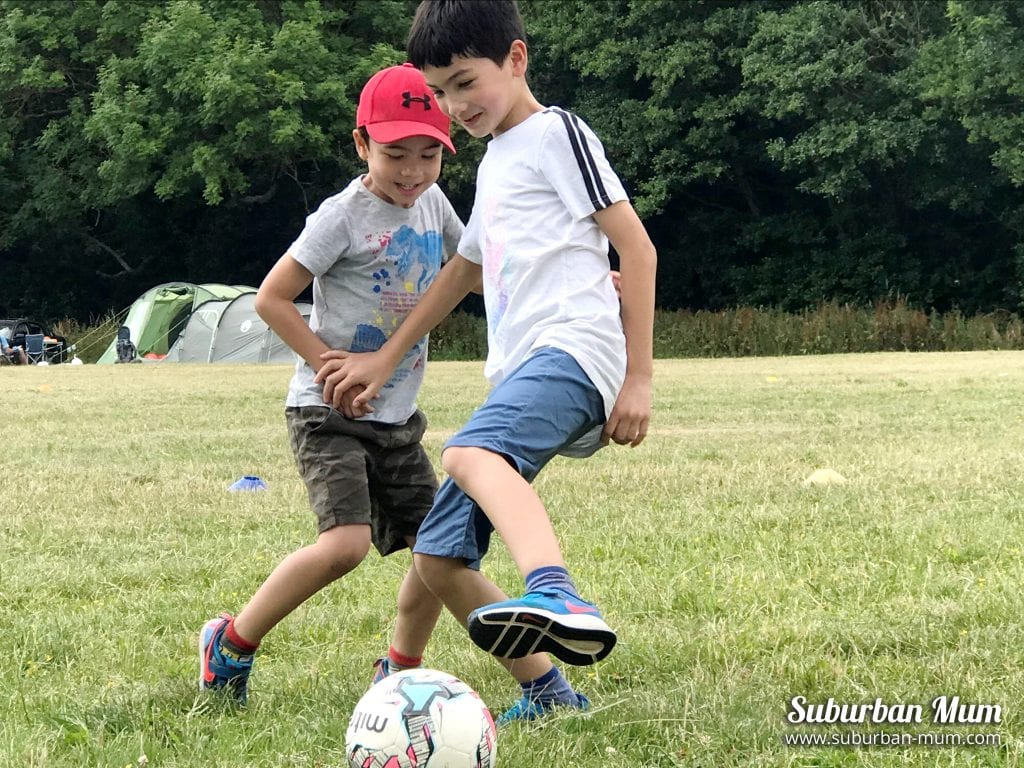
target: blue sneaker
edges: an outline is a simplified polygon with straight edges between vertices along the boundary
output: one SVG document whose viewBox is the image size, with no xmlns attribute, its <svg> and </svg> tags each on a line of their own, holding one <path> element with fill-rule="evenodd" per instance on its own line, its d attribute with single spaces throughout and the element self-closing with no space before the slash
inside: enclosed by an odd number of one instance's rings
<svg viewBox="0 0 1024 768">
<path fill-rule="evenodd" d="M 371 685 L 377 684 L 398 670 L 392 669 L 389 658 L 383 657 L 374 661 L 374 673 Z M 407 667 L 401 670 L 418 668 Z"/>
<path fill-rule="evenodd" d="M 511 707 L 499 716 L 495 723 L 500 727 L 514 722 L 533 721 L 549 714 L 557 708 L 570 708 L 584 711 L 588 709 L 590 705 L 589 699 L 581 694 L 575 693 L 576 703 L 554 702 L 543 702 L 537 699 L 532 699 L 525 695 Z"/>
<path fill-rule="evenodd" d="M 247 683 L 253 662 L 253 654 L 237 656 L 224 649 L 221 644 L 221 638 L 231 618 L 231 614 L 223 613 L 220 617 L 209 620 L 204 626 L 200 634 L 198 643 L 200 666 L 199 689 L 204 690 L 223 689 L 230 693 L 241 705 L 247 703 Z"/>
<path fill-rule="evenodd" d="M 599 610 L 593 605 L 559 590 L 530 592 L 520 598 L 486 605 L 472 612 L 468 618 L 469 635 L 477 645 L 496 657 L 514 659 L 538 652 L 550 653 L 566 663 L 576 665 L 589 665 L 601 660 L 611 652 L 617 640 L 615 633 L 604 621 Z"/>
<path fill-rule="evenodd" d="M 372 685 L 379 683 L 391 674 L 389 659 L 385 657 L 377 659 L 374 663 L 374 674 L 372 680 Z"/>
</svg>

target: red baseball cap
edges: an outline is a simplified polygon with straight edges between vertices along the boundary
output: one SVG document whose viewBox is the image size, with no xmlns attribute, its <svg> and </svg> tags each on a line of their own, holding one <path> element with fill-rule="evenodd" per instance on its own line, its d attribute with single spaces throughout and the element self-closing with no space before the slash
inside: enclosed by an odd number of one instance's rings
<svg viewBox="0 0 1024 768">
<path fill-rule="evenodd" d="M 449 135 L 450 119 L 440 108 L 425 80 L 423 74 L 409 63 L 380 70 L 368 80 L 361 92 L 356 118 L 357 127 L 365 127 L 371 138 L 378 143 L 390 143 L 413 136 L 427 136 L 438 140 L 454 154 L 455 150 Z"/>
</svg>

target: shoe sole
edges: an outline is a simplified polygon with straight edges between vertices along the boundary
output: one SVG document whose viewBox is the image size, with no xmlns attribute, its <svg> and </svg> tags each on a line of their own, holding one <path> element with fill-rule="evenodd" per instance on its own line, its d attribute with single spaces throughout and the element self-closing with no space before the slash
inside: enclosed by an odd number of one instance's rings
<svg viewBox="0 0 1024 768">
<path fill-rule="evenodd" d="M 550 653 L 565 663 L 580 666 L 593 664 L 605 658 L 615 646 L 618 637 L 600 617 L 589 615 L 572 615 L 558 614 L 541 609 L 521 607 L 502 607 L 477 610 L 470 615 L 468 623 L 469 634 L 474 643 L 489 653 L 500 658 L 517 659 L 538 652 Z"/>
</svg>

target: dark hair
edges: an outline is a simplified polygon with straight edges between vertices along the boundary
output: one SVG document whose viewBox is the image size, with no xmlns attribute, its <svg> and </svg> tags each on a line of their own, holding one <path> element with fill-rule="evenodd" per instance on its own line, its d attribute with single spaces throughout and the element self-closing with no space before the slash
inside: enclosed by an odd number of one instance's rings
<svg viewBox="0 0 1024 768">
<path fill-rule="evenodd" d="M 357 130 L 364 141 L 368 146 L 371 140 L 368 131 L 365 126 L 358 126 Z"/>
<path fill-rule="evenodd" d="M 407 41 L 407 57 L 414 66 L 421 69 L 425 66 L 448 67 L 455 56 L 487 58 L 502 67 L 514 40 L 526 41 L 524 26 L 515 0 L 423 0 L 417 8 Z"/>
</svg>

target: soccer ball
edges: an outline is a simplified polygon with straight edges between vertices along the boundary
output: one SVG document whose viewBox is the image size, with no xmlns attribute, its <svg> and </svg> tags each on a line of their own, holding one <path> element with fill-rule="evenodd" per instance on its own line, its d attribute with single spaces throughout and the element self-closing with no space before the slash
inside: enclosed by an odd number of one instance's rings
<svg viewBox="0 0 1024 768">
<path fill-rule="evenodd" d="M 350 719 L 346 735 L 346 752 L 350 768 L 494 768 L 496 759 L 497 736 L 493 718 L 479 695 L 469 686 L 451 674 L 421 668 L 401 671 L 388 676 L 371 688 L 358 702 Z"/>
</svg>

